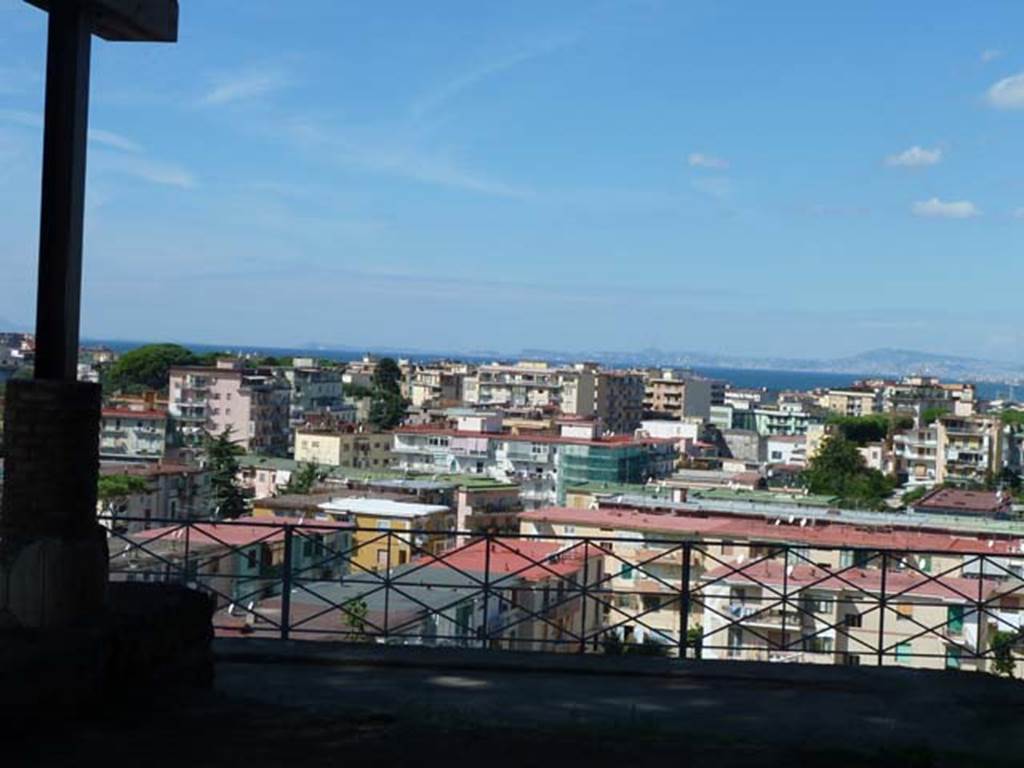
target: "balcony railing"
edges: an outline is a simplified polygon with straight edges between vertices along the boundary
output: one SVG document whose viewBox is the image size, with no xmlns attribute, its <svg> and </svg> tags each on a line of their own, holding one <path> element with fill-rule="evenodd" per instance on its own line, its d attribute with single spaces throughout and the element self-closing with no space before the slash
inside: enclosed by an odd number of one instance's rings
<svg viewBox="0 0 1024 768">
<path fill-rule="evenodd" d="M 453 645 L 516 650 L 557 650 L 581 653 L 650 653 L 664 656 L 891 665 L 992 669 L 994 659 L 1021 644 L 1024 554 L 982 548 L 967 552 L 920 552 L 915 560 L 897 551 L 759 544 L 755 548 L 734 542 L 659 540 L 648 538 L 346 528 L 313 520 L 296 523 L 254 517 L 236 521 L 161 521 L 119 517 L 102 519 L 110 531 L 111 580 L 177 581 L 207 593 L 216 601 L 215 630 L 222 635 L 336 640 L 414 645 Z M 935 573 L 915 566 L 935 559 Z"/>
</svg>

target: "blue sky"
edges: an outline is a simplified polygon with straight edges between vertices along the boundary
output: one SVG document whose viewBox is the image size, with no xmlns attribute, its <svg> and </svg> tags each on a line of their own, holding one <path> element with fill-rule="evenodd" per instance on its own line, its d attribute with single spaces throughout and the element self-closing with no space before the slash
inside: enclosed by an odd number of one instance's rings
<svg viewBox="0 0 1024 768">
<path fill-rule="evenodd" d="M 628 350 L 649 347 L 756 355 L 828 356 L 888 345 L 1019 361 L 1024 351 L 1018 300 L 1024 272 L 1024 60 L 1023 3 L 670 1 L 544 2 L 402 2 L 181 0 L 180 42 L 174 46 L 94 43 L 86 224 L 83 335 L 286 346 L 315 342 L 367 348 Z M 20 0 L 0 0 L 0 326 L 33 322 L 45 36 L 45 15 Z"/>
</svg>

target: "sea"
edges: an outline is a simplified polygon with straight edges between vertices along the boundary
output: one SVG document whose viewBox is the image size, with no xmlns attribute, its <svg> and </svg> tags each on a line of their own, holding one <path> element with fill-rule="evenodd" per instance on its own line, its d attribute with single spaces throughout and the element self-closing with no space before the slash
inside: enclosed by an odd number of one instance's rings
<svg viewBox="0 0 1024 768">
<path fill-rule="evenodd" d="M 848 386 L 861 379 L 881 377 L 876 373 L 868 374 L 715 367 L 698 367 L 690 369 L 699 375 L 724 381 L 737 388 L 764 388 L 771 392 L 841 387 Z M 350 350 L 264 347 L 229 345 L 187 344 L 182 344 L 196 352 L 225 351 L 241 354 L 263 354 L 276 356 L 324 358 L 344 362 L 360 359 L 365 352 Z M 493 354 L 472 354 L 446 355 L 442 353 L 431 353 L 385 350 L 374 354 L 389 354 L 419 362 L 424 362 L 448 357 L 476 363 L 491 362 L 499 357 Z M 975 383 L 977 396 L 983 400 L 1015 399 L 1021 389 L 1009 383 L 983 381 Z M 82 340 L 85 345 L 105 346 L 119 352 L 130 350 L 147 342 L 100 340 Z M 898 378 L 898 374 L 891 374 L 892 378 Z"/>
</svg>

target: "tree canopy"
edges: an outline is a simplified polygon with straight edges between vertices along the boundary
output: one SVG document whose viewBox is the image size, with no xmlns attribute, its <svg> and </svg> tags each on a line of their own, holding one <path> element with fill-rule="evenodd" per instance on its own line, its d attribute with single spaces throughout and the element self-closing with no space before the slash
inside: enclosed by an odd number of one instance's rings
<svg viewBox="0 0 1024 768">
<path fill-rule="evenodd" d="M 862 416 L 833 416 L 828 419 L 828 423 L 834 426 L 845 439 L 859 445 L 881 441 L 887 437 L 890 427 L 898 429 L 913 427 L 913 419 L 906 416 L 900 416 L 893 422 L 887 414 L 872 414 Z"/>
<path fill-rule="evenodd" d="M 289 480 L 285 488 L 286 492 L 292 494 L 306 494 L 310 492 L 316 483 L 322 479 L 323 474 L 315 462 L 306 462 L 290 474 Z"/>
<path fill-rule="evenodd" d="M 805 484 L 811 493 L 838 496 L 844 506 L 877 509 L 883 508 L 885 499 L 892 491 L 895 485 L 892 479 L 873 469 L 866 467 L 864 459 L 859 452 L 856 444 L 838 434 L 826 437 L 804 473 Z"/>
<path fill-rule="evenodd" d="M 372 397 L 369 420 L 376 428 L 385 430 L 394 428 L 400 424 L 404 418 L 407 405 L 406 401 L 402 398 L 400 385 L 401 377 L 401 371 L 395 360 L 391 358 L 382 358 L 378 363 L 373 375 Z"/>
<path fill-rule="evenodd" d="M 190 350 L 177 344 L 150 344 L 125 352 L 105 373 L 103 384 L 108 391 L 135 392 L 146 390 L 165 390 L 168 384 L 169 371 L 172 366 L 197 364 L 198 360 Z"/>
</svg>

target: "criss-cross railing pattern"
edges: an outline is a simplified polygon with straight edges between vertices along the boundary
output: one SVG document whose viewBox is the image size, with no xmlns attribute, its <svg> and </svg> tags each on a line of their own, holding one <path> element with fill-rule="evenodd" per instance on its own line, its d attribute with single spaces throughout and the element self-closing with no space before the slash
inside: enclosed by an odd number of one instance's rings
<svg viewBox="0 0 1024 768">
<path fill-rule="evenodd" d="M 988 668 L 998 656 L 1011 658 L 1024 630 L 1024 554 L 1010 550 L 928 553 L 710 541 L 684 541 L 635 536 L 514 535 L 358 528 L 328 521 L 279 521 L 269 517 L 230 521 L 124 521 L 109 533 L 111 578 L 177 581 L 208 593 L 216 601 L 215 628 L 225 634 L 578 652 L 645 653 L 682 657 L 746 659 Z"/>
</svg>

